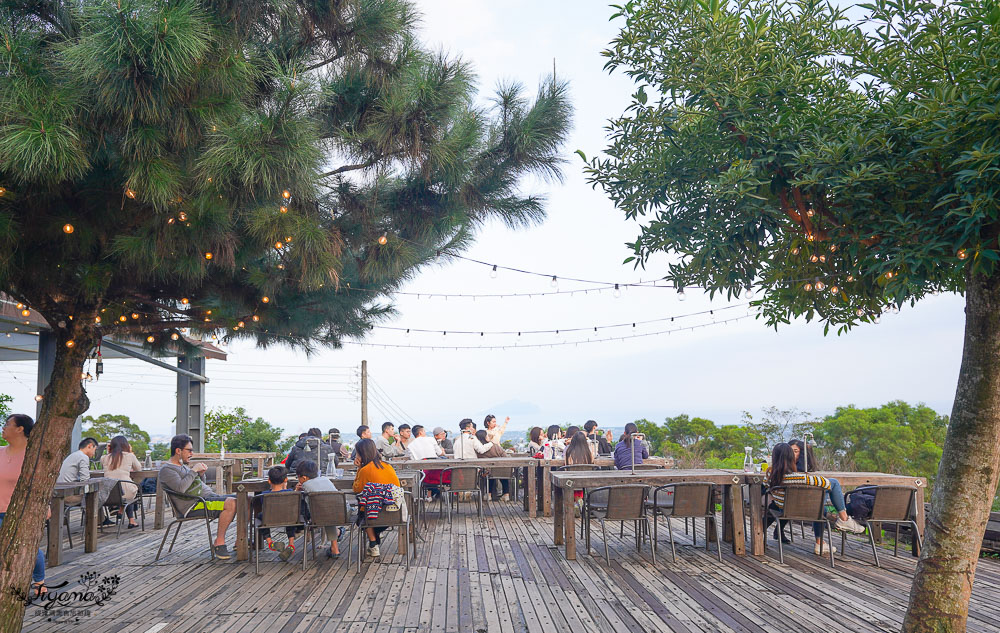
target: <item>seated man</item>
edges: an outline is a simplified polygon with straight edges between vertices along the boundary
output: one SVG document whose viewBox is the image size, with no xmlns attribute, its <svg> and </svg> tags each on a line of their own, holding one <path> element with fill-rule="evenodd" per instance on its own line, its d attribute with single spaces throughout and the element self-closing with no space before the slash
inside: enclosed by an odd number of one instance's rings
<svg viewBox="0 0 1000 633">
<path fill-rule="evenodd" d="M 77 450 L 66 457 L 62 463 L 57 479 L 57 483 L 75 483 L 90 480 L 90 461 L 94 459 L 98 446 L 98 441 L 90 436 L 80 442 Z M 82 506 L 83 495 L 65 496 L 64 502 L 67 507 L 74 506 Z M 106 518 L 101 525 L 114 525 L 112 521 Z"/>
<path fill-rule="evenodd" d="M 338 491 L 335 485 L 328 477 L 319 475 L 319 469 L 316 462 L 307 459 L 298 461 L 296 469 L 296 475 L 299 481 L 294 490 L 308 492 Z M 334 526 L 325 526 L 324 532 L 327 539 L 331 544 L 327 556 L 331 558 L 338 558 L 340 554 L 338 544 L 338 532 Z"/>
<path fill-rule="evenodd" d="M 261 523 L 260 514 L 262 506 L 260 494 L 287 492 L 287 470 L 285 466 L 279 464 L 271 467 L 268 471 L 268 479 L 271 489 L 260 492 L 253 500 L 254 508 L 258 515 L 255 522 L 258 527 Z M 294 540 L 298 530 L 294 527 L 286 527 L 287 542 L 280 550 L 280 558 L 284 561 L 288 561 L 294 554 Z M 271 551 L 279 551 L 275 546 L 268 528 L 262 528 L 259 533 Z"/>
<path fill-rule="evenodd" d="M 426 436 L 425 430 L 422 425 L 416 425 L 412 427 L 413 437 L 407 446 L 406 457 L 409 459 L 420 460 L 441 457 L 444 455 L 444 450 L 434 439 Z"/>
<path fill-rule="evenodd" d="M 159 480 L 165 489 L 178 493 L 203 497 L 206 503 L 189 499 L 178 500 L 178 509 L 188 517 L 204 516 L 206 512 L 209 517 L 218 518 L 218 526 L 213 548 L 215 556 L 225 561 L 231 557 L 225 542 L 225 534 L 236 513 L 236 504 L 235 495 L 219 495 L 197 476 L 207 470 L 205 463 L 195 463 L 193 469 L 187 466 L 194 451 L 192 439 L 189 435 L 181 434 L 173 437 L 170 446 L 171 456 L 168 462 L 162 466 L 159 472 Z"/>
<path fill-rule="evenodd" d="M 433 436 L 435 440 L 443 450 L 444 454 L 453 454 L 454 450 L 452 440 L 448 439 L 448 433 L 443 427 L 436 427 L 433 431 Z"/>
</svg>

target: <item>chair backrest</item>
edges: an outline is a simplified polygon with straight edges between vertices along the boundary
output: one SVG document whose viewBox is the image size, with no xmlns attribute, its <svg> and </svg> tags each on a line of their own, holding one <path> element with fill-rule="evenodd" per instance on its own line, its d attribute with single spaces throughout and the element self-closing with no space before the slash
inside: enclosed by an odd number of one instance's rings
<svg viewBox="0 0 1000 633">
<path fill-rule="evenodd" d="M 352 522 L 347 499 L 347 493 L 338 491 L 323 491 L 306 493 L 306 502 L 309 510 L 310 522 L 316 525 L 346 525 Z"/>
<path fill-rule="evenodd" d="M 378 518 L 373 519 L 368 519 L 363 510 L 358 510 L 363 519 L 364 526 L 385 526 L 402 525 L 406 523 L 403 518 L 402 509 L 394 510 L 387 510 L 384 506 L 379 512 Z M 409 503 L 410 493 L 405 491 L 404 492 L 405 503 Z"/>
<path fill-rule="evenodd" d="M 334 484 L 338 491 L 353 492 L 354 478 L 348 477 L 344 477 L 342 478 L 331 478 L 331 480 Z"/>
<path fill-rule="evenodd" d="M 915 514 L 915 500 L 916 488 L 901 486 L 876 486 L 875 491 L 875 498 L 870 521 L 907 521 L 912 520 Z"/>
<path fill-rule="evenodd" d="M 186 515 L 191 506 L 198 502 L 197 499 L 185 494 L 175 492 L 165 487 L 162 488 L 165 497 L 172 510 L 175 519 L 185 518 Z M 184 505 L 188 506 L 188 510 L 181 510 Z"/>
<path fill-rule="evenodd" d="M 608 486 L 608 504 L 605 519 L 612 520 L 627 520 L 641 518 L 644 514 L 644 504 L 649 490 L 648 486 L 640 484 L 628 484 L 616 486 Z"/>
<path fill-rule="evenodd" d="M 825 521 L 825 507 L 826 489 L 818 486 L 798 485 L 789 485 L 785 486 L 775 486 L 771 488 L 772 492 L 783 489 L 784 495 L 782 517 L 795 520 L 814 521 Z"/>
<path fill-rule="evenodd" d="M 553 468 L 552 470 L 557 471 L 591 471 L 598 470 L 598 466 L 594 464 L 574 464 L 572 465 L 566 465 Z"/>
<path fill-rule="evenodd" d="M 492 479 L 510 479 L 514 477 L 514 468 L 490 468 L 489 471 L 489 477 Z"/>
<path fill-rule="evenodd" d="M 118 507 L 124 504 L 123 486 L 122 488 L 123 480 L 119 480 L 114 483 L 104 504 L 107 507 Z"/>
<path fill-rule="evenodd" d="M 261 527 L 294 525 L 302 523 L 301 512 L 302 493 L 291 491 L 280 492 L 260 495 L 261 510 L 259 515 Z"/>
<path fill-rule="evenodd" d="M 448 469 L 444 472 L 450 473 L 451 479 L 450 487 L 452 491 L 460 491 L 477 490 L 479 485 L 480 469 L 475 467 L 460 467 Z"/>
<path fill-rule="evenodd" d="M 714 495 L 715 488 L 713 484 L 705 482 L 681 482 L 664 488 L 672 488 L 674 492 L 672 516 L 677 517 L 695 517 L 714 516 L 715 512 Z M 659 499 L 659 493 L 654 497 Z"/>
</svg>

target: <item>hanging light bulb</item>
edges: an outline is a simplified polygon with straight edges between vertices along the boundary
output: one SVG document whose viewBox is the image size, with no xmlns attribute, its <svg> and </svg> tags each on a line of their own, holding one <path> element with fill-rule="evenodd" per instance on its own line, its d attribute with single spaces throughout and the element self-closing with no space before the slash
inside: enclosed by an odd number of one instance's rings
<svg viewBox="0 0 1000 633">
<path fill-rule="evenodd" d="M 790 253 L 794 256 L 794 255 L 798 255 L 800 253 L 800 249 L 797 247 L 791 249 Z"/>
<path fill-rule="evenodd" d="M 408 338 L 410 334 L 410 329 L 408 328 L 407 328 L 405 333 Z"/>
<path fill-rule="evenodd" d="M 880 323 L 880 316 L 877 316 L 877 315 L 871 320 L 876 324 Z"/>
<path fill-rule="evenodd" d="M 75 341 L 71 339 L 65 342 L 66 347 L 69 348 L 73 348 L 75 345 Z"/>
<path fill-rule="evenodd" d="M 289 209 L 288 208 L 286 205 L 281 205 L 279 208 L 280 213 L 285 214 L 287 213 Z"/>
<path fill-rule="evenodd" d="M 679 301 L 685 301 L 687 297 L 686 296 L 683 286 L 679 286 L 677 292 L 677 296 Z"/>
<path fill-rule="evenodd" d="M 838 294 L 840 290 L 838 286 L 835 285 L 830 288 L 830 293 L 834 295 Z"/>
<path fill-rule="evenodd" d="M 821 263 L 825 263 L 826 261 L 826 257 L 825 255 L 821 255 L 820 254 L 819 259 Z"/>
<path fill-rule="evenodd" d="M 837 245 L 835 244 L 831 244 L 829 248 L 829 251 L 832 253 L 836 252 L 837 248 Z"/>
<path fill-rule="evenodd" d="M 968 256 L 966 249 L 959 249 L 956 255 L 959 260 L 965 260 Z"/>
<path fill-rule="evenodd" d="M 75 229 L 73 225 L 69 223 L 68 223 L 63 226 L 63 229 L 64 233 L 68 234 L 72 234 L 73 233 Z"/>
<path fill-rule="evenodd" d="M 185 297 L 182 297 L 181 299 L 181 303 L 185 305 L 188 305 L 189 303 L 189 299 Z"/>
<path fill-rule="evenodd" d="M 817 281 L 815 284 L 815 289 L 818 291 L 823 291 L 826 287 L 825 283 L 821 281 Z"/>
<path fill-rule="evenodd" d="M 893 272 L 890 271 L 885 273 L 885 279 L 888 280 L 892 279 L 894 275 Z"/>
<path fill-rule="evenodd" d="M 181 211 L 178 215 L 179 220 L 183 222 L 187 221 L 188 217 L 188 216 L 185 211 Z"/>
<path fill-rule="evenodd" d="M 180 336 L 175 332 L 170 335 L 171 340 L 175 341 L 179 340 Z"/>
<path fill-rule="evenodd" d="M 619 286 L 620 285 L 616 283 L 614 286 L 613 294 L 614 298 L 620 298 L 621 296 L 621 292 Z"/>
<path fill-rule="evenodd" d="M 387 234 L 383 233 L 378 239 L 378 243 L 381 245 L 386 245 L 388 240 L 387 239 Z"/>
<path fill-rule="evenodd" d="M 854 276 L 852 275 L 848 275 L 846 279 L 847 282 L 853 282 L 854 280 Z"/>
<path fill-rule="evenodd" d="M 43 396 L 40 394 L 39 394 L 34 397 L 34 398 L 36 402 L 40 402 L 43 400 Z"/>
<path fill-rule="evenodd" d="M 815 263 L 819 260 L 819 257 L 816 255 L 814 254 L 810 256 L 810 262 Z"/>
<path fill-rule="evenodd" d="M 204 256 L 206 260 L 210 260 L 213 258 L 213 254 L 210 252 L 206 252 L 205 251 Z"/>
<path fill-rule="evenodd" d="M 245 322 L 243 321 L 239 321 L 237 325 L 237 327 L 241 328 L 245 327 Z"/>
<path fill-rule="evenodd" d="M 123 322 L 127 321 L 127 317 L 125 315 L 121 315 L 119 318 L 120 323 L 121 322 Z"/>
<path fill-rule="evenodd" d="M 146 339 L 148 343 L 152 343 L 155 341 L 155 337 L 153 335 L 149 335 Z"/>
<path fill-rule="evenodd" d="M 282 197 L 286 200 L 290 199 L 291 195 L 290 191 L 286 189 L 287 190 L 283 190 L 282 195 Z"/>
<path fill-rule="evenodd" d="M 171 225 L 175 223 L 175 218 L 171 217 L 167 220 L 168 225 Z"/>
<path fill-rule="evenodd" d="M 815 235 L 812 233 L 808 233 L 806 237 L 807 237 L 807 240 L 811 242 L 815 240 Z"/>
<path fill-rule="evenodd" d="M 289 243 L 292 241 L 292 237 L 290 236 L 286 236 L 285 238 L 285 242 L 288 243 Z"/>
<path fill-rule="evenodd" d="M 19 310 L 24 308 L 25 306 L 25 304 L 19 302 L 16 306 Z"/>
<path fill-rule="evenodd" d="M 30 311 L 29 309 L 25 309 L 21 311 L 21 315 L 24 317 L 26 317 L 30 316 Z"/>
<path fill-rule="evenodd" d="M 808 210 L 807 208 L 806 215 L 809 217 L 813 217 L 815 214 L 815 212 L 813 208 L 809 208 Z"/>
<path fill-rule="evenodd" d="M 497 265 L 493 265 L 490 274 L 490 278 L 492 279 L 496 279 L 498 275 Z"/>
<path fill-rule="evenodd" d="M 253 314 L 252 319 L 254 322 L 259 322 L 260 318 L 258 315 L 254 315 Z"/>
<path fill-rule="evenodd" d="M 274 246 L 276 250 L 281 250 L 283 246 L 283 244 L 281 241 L 277 241 Z"/>
<path fill-rule="evenodd" d="M 812 284 L 807 282 L 803 287 L 803 289 L 807 292 L 813 291 L 812 290 Z"/>
<path fill-rule="evenodd" d="M 134 312 L 132 313 L 131 314 L 131 318 L 134 319 L 138 319 L 140 315 L 138 313 Z"/>
<path fill-rule="evenodd" d="M 126 196 L 131 199 L 135 199 L 136 197 L 136 193 L 132 190 L 130 188 L 126 188 L 125 193 Z"/>
<path fill-rule="evenodd" d="M 95 317 L 95 323 L 101 323 L 101 318 L 102 317 L 99 316 Z"/>
<path fill-rule="evenodd" d="M 864 311 L 861 309 L 857 309 L 856 311 L 856 315 L 859 317 L 863 317 L 864 315 Z"/>
<path fill-rule="evenodd" d="M 552 276 L 550 283 L 550 286 L 554 288 L 558 286 L 558 281 L 556 276 Z"/>
<path fill-rule="evenodd" d="M 270 300 L 268 296 L 263 296 L 260 300 L 264 303 L 269 303 Z"/>
<path fill-rule="evenodd" d="M 0 187 L 0 196 L 2 196 L 6 193 L 6 189 L 4 187 Z"/>
</svg>

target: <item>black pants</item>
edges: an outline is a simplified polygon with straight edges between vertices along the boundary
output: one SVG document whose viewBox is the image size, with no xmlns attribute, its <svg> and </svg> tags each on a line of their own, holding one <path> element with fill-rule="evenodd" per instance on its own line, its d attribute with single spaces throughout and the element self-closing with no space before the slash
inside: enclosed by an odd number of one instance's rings
<svg viewBox="0 0 1000 633">
<path fill-rule="evenodd" d="M 381 542 L 381 534 L 390 528 L 387 527 L 376 527 L 372 528 L 375 535 L 375 541 L 369 541 L 369 543 L 374 543 L 380 546 Z"/>
<path fill-rule="evenodd" d="M 284 529 L 288 538 L 289 542 L 293 541 L 298 531 L 298 528 L 292 527 L 286 527 Z M 260 533 L 262 539 L 267 539 L 271 538 L 271 533 L 269 528 L 261 528 Z"/>
<path fill-rule="evenodd" d="M 489 479 L 489 487 L 490 493 L 496 496 L 498 484 L 502 491 L 502 494 L 509 494 L 510 484 L 510 479 Z"/>
</svg>

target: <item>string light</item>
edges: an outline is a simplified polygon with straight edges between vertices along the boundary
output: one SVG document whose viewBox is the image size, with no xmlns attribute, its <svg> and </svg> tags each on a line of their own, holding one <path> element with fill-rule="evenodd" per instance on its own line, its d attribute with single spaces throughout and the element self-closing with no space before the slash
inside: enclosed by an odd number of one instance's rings
<svg viewBox="0 0 1000 633">
<path fill-rule="evenodd" d="M 3 196 L 6 192 L 7 191 L 4 187 L 0 187 L 0 196 Z"/>
<path fill-rule="evenodd" d="M 210 260 L 213 258 L 213 254 L 210 252 L 206 252 L 205 251 L 204 256 L 206 260 Z"/>
<path fill-rule="evenodd" d="M 128 187 L 125 191 L 125 195 L 129 198 L 131 199 L 135 199 L 136 197 L 136 193 Z"/>
<path fill-rule="evenodd" d="M 239 321 L 237 325 L 238 328 L 242 328 L 245 327 L 245 322 L 243 321 Z"/>
<path fill-rule="evenodd" d="M 185 297 L 181 298 L 181 304 L 188 305 L 189 303 L 189 299 Z"/>
<path fill-rule="evenodd" d="M 825 283 L 821 281 L 817 281 L 815 284 L 815 289 L 818 291 L 823 291 L 826 287 Z"/>
<path fill-rule="evenodd" d="M 73 348 L 75 345 L 75 341 L 71 339 L 65 342 L 65 346 L 68 348 Z"/>
<path fill-rule="evenodd" d="M 812 233 L 808 233 L 806 237 L 807 237 L 807 240 L 811 242 L 815 240 L 815 235 Z"/>
<path fill-rule="evenodd" d="M 187 219 L 188 217 L 186 213 L 187 212 L 181 211 L 178 216 L 179 220 L 183 222 L 188 220 Z"/>
<path fill-rule="evenodd" d="M 135 320 L 139 318 L 140 315 L 138 313 L 134 312 L 132 313 L 131 314 L 131 318 Z"/>
<path fill-rule="evenodd" d="M 838 286 L 835 285 L 830 288 L 830 293 L 834 295 L 835 295 L 839 294 L 839 290 L 840 290 Z"/>
<path fill-rule="evenodd" d="M 616 283 L 614 286 L 613 295 L 616 299 L 621 297 L 621 292 L 619 286 L 620 285 Z"/>
<path fill-rule="evenodd" d="M 378 243 L 381 245 L 386 245 L 388 240 L 387 239 L 387 234 L 382 234 L 378 239 Z"/>
<path fill-rule="evenodd" d="M 34 398 L 36 402 L 40 402 L 44 399 L 43 395 L 39 394 L 34 397 Z"/>
<path fill-rule="evenodd" d="M 807 210 L 806 214 L 808 217 L 812 217 L 816 214 L 815 213 L 814 209 L 810 208 L 808 209 Z"/>
<path fill-rule="evenodd" d="M 168 225 L 173 225 L 175 222 L 175 218 L 171 217 L 167 220 Z"/>
<path fill-rule="evenodd" d="M 817 255 L 814 254 L 810 256 L 810 262 L 814 263 L 818 262 L 819 258 Z"/>
<path fill-rule="evenodd" d="M 826 257 L 825 255 L 821 255 L 820 254 L 819 259 L 821 263 L 825 263 L 826 261 Z"/>
<path fill-rule="evenodd" d="M 958 259 L 961 260 L 965 260 L 968 256 L 966 249 L 959 249 L 956 254 Z"/>
<path fill-rule="evenodd" d="M 847 282 L 853 282 L 854 280 L 854 276 L 852 275 L 848 275 L 846 279 Z"/>
<path fill-rule="evenodd" d="M 123 322 L 127 321 L 127 317 L 125 315 L 121 315 L 119 318 L 120 323 L 121 322 Z"/>
<path fill-rule="evenodd" d="M 679 301 L 685 301 L 686 299 L 686 294 L 683 286 L 679 286 L 677 292 L 677 296 Z"/>
<path fill-rule="evenodd" d="M 864 315 L 864 311 L 861 309 L 857 309 L 856 311 L 856 315 L 859 317 L 863 317 Z"/>
<path fill-rule="evenodd" d="M 253 314 L 252 319 L 254 322 L 259 322 L 260 318 L 258 315 L 254 315 Z"/>
<path fill-rule="evenodd" d="M 274 246 L 276 250 L 281 250 L 283 246 L 283 244 L 281 241 L 277 241 Z"/>
<path fill-rule="evenodd" d="M 836 252 L 837 248 L 837 245 L 835 244 L 831 244 L 829 248 L 829 251 L 832 253 Z"/>
<path fill-rule="evenodd" d="M 490 276 L 491 279 L 496 279 L 498 275 L 497 266 L 493 265 L 489 276 Z"/>
<path fill-rule="evenodd" d="M 284 205 L 283 205 L 279 207 L 279 209 L 280 213 L 285 214 L 289 211 L 288 207 Z"/>
<path fill-rule="evenodd" d="M 803 287 L 803 289 L 807 292 L 813 291 L 812 290 L 813 287 L 811 283 L 806 283 Z"/>
<path fill-rule="evenodd" d="M 270 300 L 268 296 L 263 296 L 261 300 L 264 303 L 269 303 Z"/>
<path fill-rule="evenodd" d="M 885 279 L 888 280 L 892 279 L 894 275 L 893 272 L 890 271 L 885 273 Z"/>
<path fill-rule="evenodd" d="M 171 340 L 176 341 L 180 339 L 179 335 L 175 332 L 170 335 Z"/>
<path fill-rule="evenodd" d="M 282 197 L 286 200 L 290 199 L 291 195 L 290 191 L 286 189 L 287 190 L 283 190 L 282 195 Z"/>
<path fill-rule="evenodd" d="M 26 317 L 30 316 L 30 311 L 29 309 L 25 309 L 21 311 L 21 315 L 24 317 Z"/>
<path fill-rule="evenodd" d="M 550 283 L 550 286 L 554 288 L 558 287 L 558 281 L 556 276 L 552 276 Z"/>
<path fill-rule="evenodd" d="M 791 255 L 796 256 L 800 253 L 800 249 L 797 247 L 795 247 L 790 250 Z"/>
<path fill-rule="evenodd" d="M 285 242 L 288 243 L 289 243 L 292 241 L 292 237 L 290 236 L 286 236 L 285 238 Z"/>
<path fill-rule="evenodd" d="M 63 226 L 63 229 L 64 233 L 68 234 L 72 234 L 73 233 L 75 229 L 73 225 L 69 223 L 68 223 Z"/>
<path fill-rule="evenodd" d="M 155 337 L 152 335 L 148 335 L 150 336 L 147 336 L 146 340 L 148 343 L 152 343 L 155 341 Z"/>
<path fill-rule="evenodd" d="M 101 318 L 102 317 L 99 316 L 95 317 L 95 323 L 101 323 Z"/>
<path fill-rule="evenodd" d="M 26 306 L 24 304 L 19 302 L 19 303 L 16 304 L 17 309 L 22 309 Z"/>
</svg>

